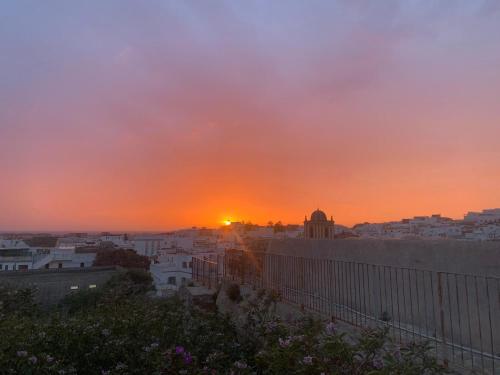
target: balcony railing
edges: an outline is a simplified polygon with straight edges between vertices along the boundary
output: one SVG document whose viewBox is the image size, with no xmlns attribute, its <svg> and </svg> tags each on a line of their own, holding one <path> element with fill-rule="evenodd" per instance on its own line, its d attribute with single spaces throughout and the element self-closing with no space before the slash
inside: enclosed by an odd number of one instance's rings
<svg viewBox="0 0 500 375">
<path fill-rule="evenodd" d="M 209 287 L 214 287 L 223 279 L 276 291 L 284 302 L 294 304 L 301 308 L 360 327 L 387 327 L 393 338 L 402 343 L 427 341 L 431 344 L 436 356 L 446 365 L 487 374 L 500 374 L 500 278 L 490 277 L 343 261 L 231 250 L 226 252 L 224 257 L 215 261 L 193 259 L 193 279 L 201 282 Z"/>
<path fill-rule="evenodd" d="M 221 266 L 222 264 L 222 257 L 218 256 L 216 260 L 212 260 L 208 259 L 193 257 L 192 260 L 192 279 L 211 289 L 217 287 L 222 279 L 223 275 Z"/>
</svg>

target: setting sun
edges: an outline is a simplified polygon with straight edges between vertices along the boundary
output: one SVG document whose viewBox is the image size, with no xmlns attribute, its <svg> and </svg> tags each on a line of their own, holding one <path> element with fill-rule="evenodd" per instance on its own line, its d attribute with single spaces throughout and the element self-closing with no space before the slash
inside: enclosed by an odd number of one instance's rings
<svg viewBox="0 0 500 375">
<path fill-rule="evenodd" d="M 231 225 L 231 221 L 227 219 L 223 221 L 223 223 L 226 227 L 227 226 Z"/>
</svg>

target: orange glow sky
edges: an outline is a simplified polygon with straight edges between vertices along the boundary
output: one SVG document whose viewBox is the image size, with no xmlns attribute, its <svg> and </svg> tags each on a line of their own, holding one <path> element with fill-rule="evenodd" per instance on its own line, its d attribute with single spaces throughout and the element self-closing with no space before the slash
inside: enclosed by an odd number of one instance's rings
<svg viewBox="0 0 500 375">
<path fill-rule="evenodd" d="M 297 223 L 319 206 L 339 224 L 350 225 L 363 221 L 377 222 L 438 213 L 459 219 L 466 211 L 500 207 L 500 8 L 497 1 L 413 2 L 310 1 L 142 2 L 123 0 L 45 3 L 34 1 L 0 3 L 0 230 L 164 230 L 194 225 L 217 226 L 226 218 L 264 224 L 269 220 Z"/>
</svg>

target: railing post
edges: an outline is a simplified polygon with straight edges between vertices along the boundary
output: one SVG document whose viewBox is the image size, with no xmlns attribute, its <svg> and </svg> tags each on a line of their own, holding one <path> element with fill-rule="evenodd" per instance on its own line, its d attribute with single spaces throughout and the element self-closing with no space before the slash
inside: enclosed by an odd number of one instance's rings
<svg viewBox="0 0 500 375">
<path fill-rule="evenodd" d="M 211 270 L 212 266 L 211 268 L 212 264 L 207 262 L 208 270 L 208 288 L 211 289 L 211 280 L 212 282 L 211 277 L 212 279 L 211 274 Z"/>
<path fill-rule="evenodd" d="M 192 259 L 192 267 L 191 271 L 192 275 L 192 280 L 196 280 L 195 273 L 196 262 L 194 261 L 197 259 L 193 258 Z"/>
<path fill-rule="evenodd" d="M 443 297 L 442 276 L 442 272 L 438 272 L 437 275 L 438 299 L 438 303 L 440 322 L 440 326 L 442 338 L 443 352 L 443 363 L 445 367 L 448 367 L 447 344 L 446 340 L 445 323 L 445 316 L 443 304 Z"/>
<path fill-rule="evenodd" d="M 205 270 L 206 266 L 205 268 L 206 263 L 204 260 L 202 263 L 202 285 L 204 286 L 206 285 L 205 278 L 206 273 Z"/>
<path fill-rule="evenodd" d="M 241 284 L 244 284 L 245 282 L 245 266 L 246 256 L 244 251 L 241 252 L 240 261 L 240 276 Z"/>
</svg>

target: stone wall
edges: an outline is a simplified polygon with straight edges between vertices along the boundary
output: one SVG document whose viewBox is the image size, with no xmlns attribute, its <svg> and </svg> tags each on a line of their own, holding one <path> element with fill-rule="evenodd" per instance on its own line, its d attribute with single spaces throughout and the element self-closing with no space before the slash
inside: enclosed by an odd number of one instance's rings
<svg viewBox="0 0 500 375">
<path fill-rule="evenodd" d="M 337 260 L 402 267 L 486 276 L 500 277 L 500 242 L 484 242 L 449 240 L 381 240 L 363 239 L 319 240 L 288 239 L 271 241 L 267 251 L 271 253 L 298 256 L 308 258 L 325 258 Z"/>
<path fill-rule="evenodd" d="M 107 282 L 119 270 L 114 267 L 92 267 L 94 268 L 77 269 L 33 270 L 21 272 L 22 271 L 0 272 L 0 283 L 7 283 L 16 287 L 34 287 L 37 291 L 35 297 L 37 302 L 45 306 L 56 303 L 68 294 L 77 290 L 85 290 L 94 285 L 97 289 Z M 79 289 L 70 289 L 75 286 Z"/>
</svg>

